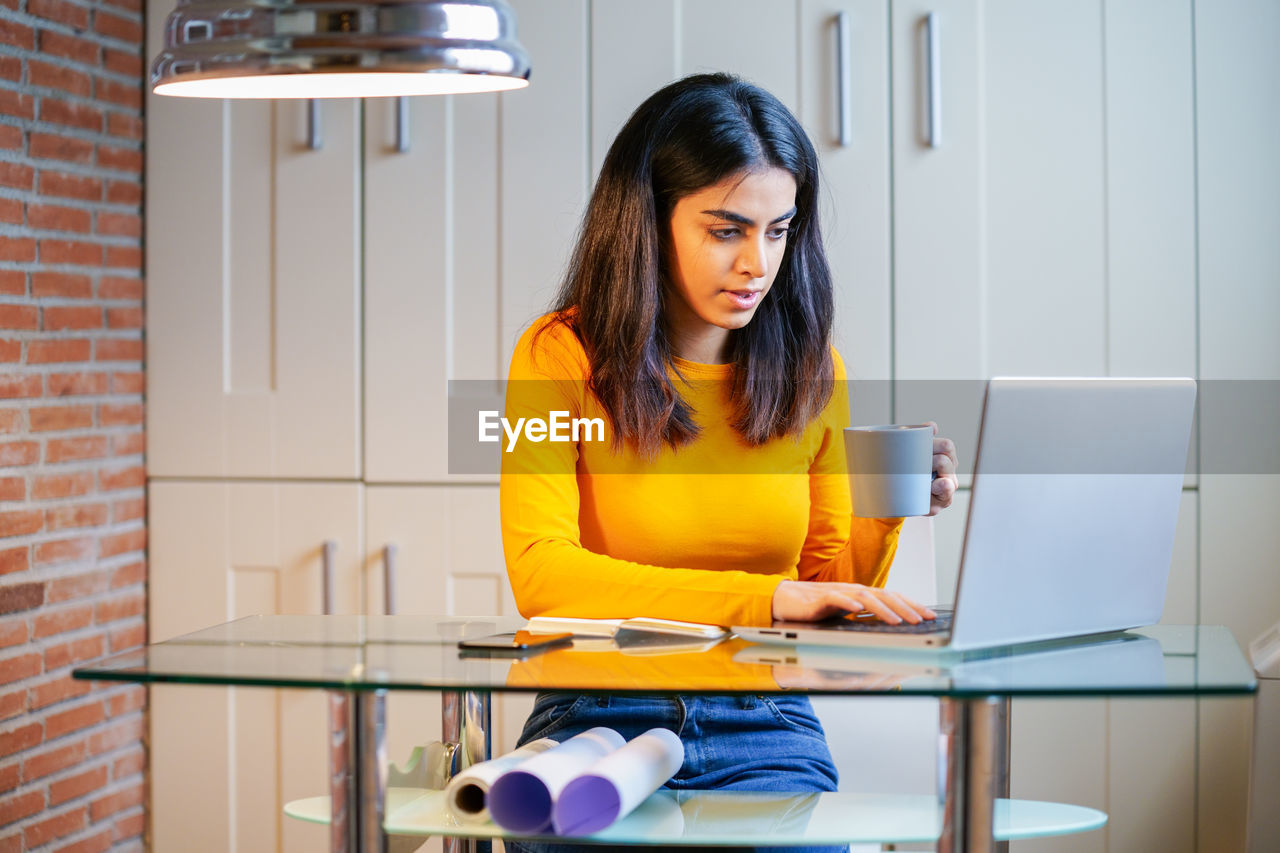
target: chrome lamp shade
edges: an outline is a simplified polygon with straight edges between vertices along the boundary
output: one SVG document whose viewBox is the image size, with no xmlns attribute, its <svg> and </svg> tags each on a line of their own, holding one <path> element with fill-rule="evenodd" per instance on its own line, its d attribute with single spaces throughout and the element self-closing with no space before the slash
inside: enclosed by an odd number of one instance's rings
<svg viewBox="0 0 1280 853">
<path fill-rule="evenodd" d="M 182 0 L 165 24 L 165 46 L 151 67 L 151 87 L 156 94 L 214 98 L 303 98 L 395 96 L 500 91 L 526 87 L 530 73 L 529 58 L 515 36 L 515 14 L 504 0 L 346 0 Z"/>
</svg>

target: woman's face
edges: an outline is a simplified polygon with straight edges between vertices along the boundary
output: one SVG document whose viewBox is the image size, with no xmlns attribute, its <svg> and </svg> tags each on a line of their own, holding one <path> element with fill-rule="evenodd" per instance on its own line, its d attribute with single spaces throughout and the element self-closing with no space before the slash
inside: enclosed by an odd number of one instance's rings
<svg viewBox="0 0 1280 853">
<path fill-rule="evenodd" d="M 666 304 L 677 354 L 693 361 L 720 363 L 726 358 L 729 332 L 748 324 L 775 280 L 785 249 L 789 225 L 795 213 L 796 181 L 788 172 L 775 166 L 737 174 L 678 200 L 671 215 L 668 267 L 670 290 Z"/>
</svg>

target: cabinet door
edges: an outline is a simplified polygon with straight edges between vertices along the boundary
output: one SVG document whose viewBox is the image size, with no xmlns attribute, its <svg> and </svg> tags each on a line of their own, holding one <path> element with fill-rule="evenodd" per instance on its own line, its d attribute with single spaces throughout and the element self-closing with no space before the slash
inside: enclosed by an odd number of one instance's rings
<svg viewBox="0 0 1280 853">
<path fill-rule="evenodd" d="M 350 478 L 360 475 L 360 354 L 358 101 L 324 101 L 320 108 L 320 149 L 307 147 L 307 101 L 225 101 L 149 96 L 147 103 L 147 415 L 149 472 L 161 476 L 306 477 Z M 153 46 L 172 3 L 149 5 Z"/>
<path fill-rule="evenodd" d="M 265 613 L 319 613 L 322 605 L 322 552 L 325 539 L 337 543 L 334 584 L 336 612 L 360 612 L 361 487 L 352 485 L 165 483 L 151 485 L 149 529 L 150 565 L 149 624 L 153 642 L 244 616 Z M 328 790 L 327 750 L 328 710 L 325 694 L 315 691 L 155 685 L 151 690 L 150 725 L 154 849 L 313 851 L 327 846 L 327 828 L 285 818 L 281 808 L 291 800 L 323 794 Z"/>
<path fill-rule="evenodd" d="M 497 486 L 369 487 L 367 495 L 367 555 L 364 568 L 368 613 L 386 613 L 387 546 L 395 546 L 392 607 L 397 614 L 437 614 L 470 616 L 517 615 L 506 573 L 501 544 Z M 440 700 L 437 692 L 394 692 L 388 697 L 388 759 L 403 763 L 415 746 L 441 738 Z M 513 748 L 532 705 L 531 696 L 493 696 L 492 742 L 494 755 Z"/>
</svg>

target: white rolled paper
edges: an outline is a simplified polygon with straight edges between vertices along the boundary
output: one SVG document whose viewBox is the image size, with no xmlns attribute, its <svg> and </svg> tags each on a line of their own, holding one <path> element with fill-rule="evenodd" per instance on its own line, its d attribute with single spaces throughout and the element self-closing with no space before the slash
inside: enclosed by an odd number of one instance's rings
<svg viewBox="0 0 1280 853">
<path fill-rule="evenodd" d="M 556 834 L 581 835 L 600 831 L 632 811 L 659 788 L 679 770 L 684 758 L 683 744 L 675 733 L 665 728 L 654 728 L 630 741 L 623 747 L 599 759 L 581 775 L 569 782 L 556 799 L 553 811 L 553 827 Z"/>
<path fill-rule="evenodd" d="M 525 834 L 541 833 L 551 827 L 554 802 L 565 786 L 604 756 L 624 746 L 626 740 L 614 730 L 604 727 L 596 727 L 573 737 L 557 746 L 531 758 L 499 776 L 490 787 L 488 802 L 491 818 L 501 827 L 510 831 Z"/>
<path fill-rule="evenodd" d="M 484 823 L 489 820 L 488 797 L 492 785 L 500 775 L 516 767 L 525 761 L 558 745 L 557 741 L 550 738 L 543 738 L 527 744 L 505 755 L 476 764 L 453 777 L 446 788 L 445 799 L 448 809 L 458 823 L 466 825 Z"/>
</svg>

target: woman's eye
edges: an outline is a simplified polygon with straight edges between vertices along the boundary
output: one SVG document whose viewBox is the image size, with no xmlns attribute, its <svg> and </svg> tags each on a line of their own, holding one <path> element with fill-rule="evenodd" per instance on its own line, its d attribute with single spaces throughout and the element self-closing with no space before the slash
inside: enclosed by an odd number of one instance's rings
<svg viewBox="0 0 1280 853">
<path fill-rule="evenodd" d="M 737 229 L 714 229 L 709 232 L 715 239 L 724 241 L 732 238 L 738 234 Z"/>
<path fill-rule="evenodd" d="M 772 229 L 769 233 L 770 239 L 779 240 L 785 239 L 790 230 L 786 228 Z"/>
</svg>

